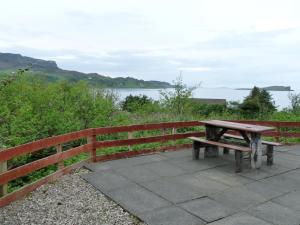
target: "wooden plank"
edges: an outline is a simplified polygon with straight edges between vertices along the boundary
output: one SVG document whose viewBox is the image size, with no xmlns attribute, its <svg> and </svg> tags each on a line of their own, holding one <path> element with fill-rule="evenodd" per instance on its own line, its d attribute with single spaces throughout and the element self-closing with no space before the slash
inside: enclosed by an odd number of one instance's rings
<svg viewBox="0 0 300 225">
<path fill-rule="evenodd" d="M 238 123 L 226 121 L 216 120 L 211 120 L 209 121 L 200 121 L 204 124 L 207 125 L 214 126 L 222 128 L 226 128 L 240 131 L 240 130 L 244 131 L 253 132 L 257 132 L 270 131 L 275 129 L 274 127 L 258 126 L 260 125 L 246 124 Z"/>
<path fill-rule="evenodd" d="M 161 136 L 157 136 L 140 138 L 131 139 L 119 140 L 114 140 L 106 141 L 96 142 L 96 148 L 102 148 L 113 147 L 129 145 L 141 144 L 157 142 L 173 140 L 186 138 L 190 136 L 199 136 L 204 135 L 204 133 L 198 132 L 189 132 L 191 133 L 173 134 Z"/>
<path fill-rule="evenodd" d="M 4 184 L 0 185 L 0 197 L 1 197 L 7 194 L 7 184 Z M 7 171 L 7 161 L 3 161 L 5 162 L 0 162 L 0 173 L 3 173 Z"/>
<path fill-rule="evenodd" d="M 229 148 L 229 149 L 241 151 L 246 152 L 251 152 L 251 148 L 247 147 L 240 146 L 228 144 L 223 143 L 214 141 L 207 140 L 202 138 L 194 137 L 190 137 L 188 138 L 194 141 L 197 141 L 208 145 L 212 145 L 225 148 Z"/>
<path fill-rule="evenodd" d="M 236 135 L 228 134 L 224 134 L 224 137 L 232 138 L 240 140 L 244 140 L 244 138 L 240 136 Z M 281 143 L 266 141 L 265 142 L 263 139 L 262 144 L 267 145 L 279 146 L 283 145 Z"/>
<path fill-rule="evenodd" d="M 286 132 L 270 131 L 265 131 L 267 132 L 262 132 L 262 135 L 266 137 L 281 137 L 294 138 L 292 137 L 296 138 L 299 138 L 300 136 L 300 131 L 299 133 L 293 132 Z M 235 131 L 228 131 L 227 134 L 239 135 L 239 133 Z"/>
<path fill-rule="evenodd" d="M 57 153 L 53 155 L 37 160 L 19 167 L 15 168 L 4 173 L 0 174 L 0 184 L 4 184 L 10 181 L 15 179 L 26 175 L 31 172 L 38 170 L 45 167 L 59 162 L 65 159 L 72 157 L 81 153 L 90 151 L 91 147 L 91 144 L 85 144 L 87 145 L 80 146 L 61 153 Z"/>
<path fill-rule="evenodd" d="M 171 122 L 165 123 L 145 124 L 135 125 L 125 126 L 107 127 L 95 128 L 95 134 L 98 135 L 115 133 L 120 132 L 130 132 L 146 130 L 155 130 L 171 128 L 189 127 L 194 126 L 199 126 L 203 125 L 201 122 L 197 121 L 189 121 L 185 122 Z"/>
<path fill-rule="evenodd" d="M 14 201 L 21 198 L 27 194 L 33 191 L 37 188 L 44 184 L 55 181 L 55 180 L 61 176 L 69 173 L 75 169 L 82 167 L 85 163 L 89 161 L 90 160 L 84 160 L 82 161 L 77 163 L 70 166 L 66 167 L 62 170 L 60 170 L 41 179 L 31 184 L 29 184 L 13 192 L 8 194 L 0 199 L 0 208 L 5 206 Z"/>
<path fill-rule="evenodd" d="M 264 141 L 263 139 L 262 144 L 266 145 L 277 146 L 282 146 L 282 144 L 280 143 L 268 141 Z"/>
<path fill-rule="evenodd" d="M 47 138 L 40 140 L 21 145 L 3 150 L 4 151 L 0 151 L 0 161 L 6 161 L 14 157 L 24 154 L 33 152 L 41 149 L 46 148 L 67 142 L 80 139 L 93 134 L 93 129 L 87 129 L 80 131 L 66 134 Z"/>
</svg>

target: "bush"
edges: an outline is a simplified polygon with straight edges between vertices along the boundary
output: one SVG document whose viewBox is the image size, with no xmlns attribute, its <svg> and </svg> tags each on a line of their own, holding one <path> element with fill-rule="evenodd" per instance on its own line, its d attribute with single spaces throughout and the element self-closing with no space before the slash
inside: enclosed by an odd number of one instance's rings
<svg viewBox="0 0 300 225">
<path fill-rule="evenodd" d="M 297 113 L 295 114 L 299 114 L 300 112 L 300 94 L 289 94 L 289 98 L 291 103 L 291 108 L 292 112 Z"/>
<path fill-rule="evenodd" d="M 192 110 L 193 114 L 199 114 L 204 116 L 207 117 L 212 114 L 216 114 L 221 115 L 226 111 L 226 105 L 218 104 L 200 104 L 194 103 L 192 107 Z"/>
<path fill-rule="evenodd" d="M 171 91 L 165 90 L 160 91 L 161 101 L 162 105 L 168 109 L 166 110 L 170 110 L 168 111 L 175 114 L 175 115 L 182 116 L 186 113 L 190 113 L 192 106 L 190 98 L 192 97 L 192 95 L 193 89 L 194 91 L 196 87 L 187 87 L 183 82 L 181 77 L 177 77 L 177 79 L 173 82 L 174 90 Z"/>
<path fill-rule="evenodd" d="M 151 108 L 151 105 L 155 104 L 155 101 L 145 95 L 141 95 L 137 96 L 130 95 L 125 98 L 125 99 L 121 104 L 122 110 L 130 112 L 136 112 L 144 109 Z"/>
<path fill-rule="evenodd" d="M 275 103 L 274 102 L 271 95 L 265 90 L 254 87 L 251 91 L 250 93 L 239 106 L 239 108 L 243 116 L 247 118 L 263 118 L 269 115 L 275 111 L 276 111 Z"/>
</svg>

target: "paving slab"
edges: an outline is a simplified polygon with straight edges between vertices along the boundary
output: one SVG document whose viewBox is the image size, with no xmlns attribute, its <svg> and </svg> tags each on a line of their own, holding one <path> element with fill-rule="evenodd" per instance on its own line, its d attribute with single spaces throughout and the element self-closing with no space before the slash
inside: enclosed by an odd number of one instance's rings
<svg viewBox="0 0 300 225">
<path fill-rule="evenodd" d="M 208 222 L 212 222 L 228 216 L 234 212 L 228 208 L 229 207 L 224 206 L 217 202 L 209 198 L 205 197 L 194 200 L 183 203 L 178 205 L 183 208 L 190 213 L 199 217 L 205 221 Z"/>
<path fill-rule="evenodd" d="M 162 177 L 158 174 L 150 170 L 146 167 L 147 163 L 146 165 L 139 165 L 130 167 L 120 168 L 115 169 L 116 172 L 133 181 L 137 183 L 142 182 L 150 181 L 155 180 L 160 178 Z"/>
<path fill-rule="evenodd" d="M 145 155 L 128 158 L 115 160 L 105 162 L 93 163 L 89 163 L 84 166 L 92 171 L 101 171 L 111 169 L 115 169 L 119 168 L 130 167 L 138 165 L 140 165 L 148 163 L 155 162 L 168 159 L 158 154 L 153 154 L 149 155 Z"/>
<path fill-rule="evenodd" d="M 292 209 L 299 212 L 298 213 L 300 216 L 300 191 L 294 191 L 279 197 L 272 200 L 274 202 Z"/>
<path fill-rule="evenodd" d="M 183 150 L 173 151 L 168 151 L 159 153 L 161 156 L 166 157 L 170 159 L 180 158 L 189 157 L 191 156 L 191 149 L 181 149 Z"/>
<path fill-rule="evenodd" d="M 275 154 L 277 152 L 282 152 L 290 154 L 299 155 L 300 155 L 300 146 L 299 144 L 297 145 L 283 146 L 277 147 L 273 150 L 275 150 Z"/>
<path fill-rule="evenodd" d="M 162 177 L 171 177 L 181 175 L 187 172 L 183 170 L 183 169 L 176 165 L 170 163 L 166 160 L 164 161 L 154 162 L 143 165 L 143 167 L 147 170 L 151 171 L 156 174 Z"/>
<path fill-rule="evenodd" d="M 286 172 L 292 170 L 292 168 L 285 167 L 281 165 L 277 164 L 275 164 L 271 166 L 267 166 L 266 161 L 263 161 L 260 169 L 254 169 L 254 170 L 249 167 L 248 168 L 243 170 L 243 172 L 239 173 L 239 175 L 250 179 L 259 180 L 267 178 L 272 176 L 281 174 Z"/>
<path fill-rule="evenodd" d="M 267 203 L 259 205 L 259 206 L 252 208 L 248 211 L 248 213 L 271 223 L 278 225 L 299 225 L 300 223 L 300 214 L 294 211 L 289 208 L 283 206 L 272 202 L 267 202 Z"/>
<path fill-rule="evenodd" d="M 139 217 L 145 212 L 149 212 L 155 209 L 165 207 L 170 205 L 170 203 L 169 202 L 140 186 L 136 184 L 132 184 L 122 188 L 120 188 L 112 191 L 108 193 L 108 196 L 130 212 Z"/>
<path fill-rule="evenodd" d="M 239 213 L 228 217 L 209 224 L 210 225 L 274 225 L 258 218 L 245 213 Z"/>
<path fill-rule="evenodd" d="M 199 181 L 194 178 L 189 181 L 187 181 L 187 178 L 180 178 L 174 177 L 176 178 L 165 178 L 157 180 L 150 182 L 142 183 L 141 185 L 143 186 L 154 193 L 155 193 L 161 196 L 171 202 L 176 203 L 177 203 L 194 199 L 205 196 L 205 193 L 198 188 L 197 183 Z"/>
<path fill-rule="evenodd" d="M 276 187 L 276 186 L 269 184 L 265 183 L 258 181 L 260 182 L 254 182 L 244 185 L 244 188 L 248 190 L 258 194 L 264 197 L 266 200 L 270 200 L 274 198 L 282 195 L 283 193 L 281 189 Z"/>
<path fill-rule="evenodd" d="M 296 179 L 285 174 L 279 174 L 281 175 L 274 176 L 261 180 L 261 182 L 266 184 L 272 186 L 276 187 L 276 189 L 281 191 L 282 193 L 286 193 L 291 191 L 298 190 L 300 187 L 300 180 Z"/>
<path fill-rule="evenodd" d="M 205 196 L 209 194 L 216 193 L 224 190 L 228 188 L 228 186 L 205 177 L 196 177 L 192 175 L 182 175 L 180 176 L 160 179 L 152 182 L 142 183 L 141 185 L 145 187 L 155 193 L 174 203 L 178 203 L 194 199 Z"/>
<path fill-rule="evenodd" d="M 238 186 L 253 182 L 255 182 L 251 179 L 243 177 L 236 173 L 231 173 L 224 171 L 224 167 L 218 167 L 216 168 L 206 170 L 196 173 L 196 175 L 199 175 L 204 176 L 222 183 L 229 186 Z"/>
<path fill-rule="evenodd" d="M 212 168 L 214 168 L 221 165 L 225 165 L 226 163 L 224 160 L 221 164 L 220 161 L 216 161 L 215 163 L 210 163 L 204 159 L 194 160 L 193 160 L 190 152 L 190 156 L 185 158 L 177 158 L 169 160 L 167 161 L 170 163 L 179 167 L 185 171 L 185 172 L 190 173 L 196 172 Z"/>
<path fill-rule="evenodd" d="M 300 180 L 300 169 L 294 169 L 296 170 L 291 170 L 283 174 L 286 176 L 291 177 L 291 178 L 296 180 Z"/>
<path fill-rule="evenodd" d="M 233 187 L 221 193 L 210 195 L 211 198 L 225 206 L 226 206 L 237 212 L 237 211 L 244 210 L 254 205 L 256 205 L 263 202 L 267 200 L 264 196 L 250 190 L 244 187 Z"/>
<path fill-rule="evenodd" d="M 293 169 L 300 168 L 300 156 L 296 155 L 289 154 L 285 153 L 277 153 L 274 158 L 274 164 L 277 164 L 282 166 L 285 167 Z"/>
<path fill-rule="evenodd" d="M 130 180 L 111 170 L 106 170 L 108 171 L 101 171 L 83 174 L 81 176 L 82 178 L 91 184 L 96 188 L 102 192 L 105 193 L 118 188 L 124 187 L 130 184 L 133 184 Z"/>
<path fill-rule="evenodd" d="M 163 208 L 157 209 L 155 210 L 142 215 L 141 218 L 144 221 L 149 225 L 201 225 L 206 223 L 200 219 L 181 209 L 177 207 L 173 206 L 170 207 Z"/>
</svg>

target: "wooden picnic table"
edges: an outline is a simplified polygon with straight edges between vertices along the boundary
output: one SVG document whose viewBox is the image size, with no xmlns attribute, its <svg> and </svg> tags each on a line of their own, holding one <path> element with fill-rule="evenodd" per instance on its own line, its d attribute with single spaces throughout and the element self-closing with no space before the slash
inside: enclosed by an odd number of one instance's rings
<svg viewBox="0 0 300 225">
<path fill-rule="evenodd" d="M 205 125 L 206 129 L 206 140 L 219 141 L 222 137 L 227 131 L 235 131 L 239 132 L 242 137 L 252 150 L 251 153 L 251 168 L 260 168 L 262 161 L 262 132 L 275 130 L 275 128 L 273 127 L 262 126 L 249 124 L 245 124 L 226 121 L 216 120 L 211 120 L 207 121 L 200 121 Z M 205 157 L 218 157 L 218 146 L 207 146 L 205 149 Z"/>
</svg>

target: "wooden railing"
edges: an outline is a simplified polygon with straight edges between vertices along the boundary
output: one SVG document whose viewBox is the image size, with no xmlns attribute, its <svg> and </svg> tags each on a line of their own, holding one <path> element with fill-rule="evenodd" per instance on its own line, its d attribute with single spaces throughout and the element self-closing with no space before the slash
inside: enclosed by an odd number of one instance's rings
<svg viewBox="0 0 300 225">
<path fill-rule="evenodd" d="M 3 195 L 0 199 L 0 207 L 2 207 L 30 192 L 40 186 L 56 179 L 62 175 L 66 174 L 75 169 L 80 167 L 85 163 L 89 161 L 100 161 L 125 157 L 127 157 L 139 154 L 148 153 L 159 150 L 160 149 L 146 149 L 142 151 L 132 151 L 123 153 L 119 153 L 108 156 L 97 156 L 96 151 L 97 149 L 102 148 L 122 146 L 131 146 L 139 144 L 158 142 L 164 142 L 170 140 L 177 141 L 175 140 L 183 139 L 189 136 L 199 136 L 202 134 L 198 132 L 180 133 L 176 134 L 176 129 L 186 127 L 192 127 L 202 125 L 197 121 L 191 121 L 187 122 L 177 122 L 153 124 L 133 125 L 128 126 L 108 127 L 96 128 L 88 129 L 44 139 L 25 144 L 0 151 L 0 166 L 6 164 L 7 161 L 22 155 L 35 152 L 46 148 L 55 147 L 56 149 L 56 153 L 51 155 L 26 164 L 6 171 L 0 171 L 0 185 L 3 191 Z M 7 195 L 5 189 L 8 182 L 27 175 L 28 174 L 51 165 L 57 164 L 58 168 L 57 171 L 31 184 L 25 186 Z M 113 140 L 97 141 L 97 135 L 101 140 L 101 135 L 116 134 L 115 133 L 128 132 L 131 139 L 119 140 Z M 149 130 L 161 130 L 164 135 L 148 137 L 134 138 L 133 137 L 132 133 L 136 131 L 145 131 Z M 89 153 L 89 157 L 85 160 L 79 162 L 67 167 L 64 166 L 64 160 L 75 156 L 82 153 Z M 62 144 L 79 140 L 86 144 L 63 151 L 62 150 Z M 162 149 L 175 149 L 182 146 L 171 145 L 163 147 Z M 166 129 L 172 129 L 172 134 L 166 134 Z"/>
<path fill-rule="evenodd" d="M 65 174 L 66 174 L 90 161 L 96 162 L 127 157 L 154 152 L 160 150 L 174 150 L 185 147 L 190 147 L 192 144 L 176 144 L 176 140 L 184 139 L 190 136 L 204 136 L 203 130 L 193 131 L 182 133 L 178 133 L 176 129 L 190 127 L 198 127 L 204 125 L 198 121 L 189 121 L 187 122 L 175 122 L 152 124 L 133 125 L 127 126 L 109 127 L 93 128 L 48 138 L 47 138 L 0 151 L 0 181 L 0 188 L 2 196 L 0 199 L 0 208 L 32 191 L 43 184 L 50 182 Z M 264 136 L 273 137 L 277 139 L 281 137 L 293 137 L 300 138 L 300 122 L 242 121 L 236 121 L 236 122 L 257 124 L 260 125 L 274 126 L 277 130 L 273 132 L 265 132 Z M 53 173 L 33 183 L 27 185 L 13 192 L 7 194 L 5 189 L 9 182 L 33 172 L 51 165 L 57 165 L 57 170 Z M 56 149 L 56 153 L 18 167 L 7 170 L 5 166 L 8 161 L 14 158 L 22 155 L 36 152 L 51 147 Z M 117 147 L 119 146 L 128 146 L 129 151 L 121 152 L 108 155 L 97 155 L 97 149 L 102 149 L 110 147 Z M 88 153 L 89 155 L 86 159 L 66 167 L 63 161 L 83 153 Z M 133 151 L 132 147 L 136 145 L 156 142 L 161 143 L 160 147 Z M 159 130 L 161 135 L 157 136 L 143 137 L 134 137 L 134 132 L 145 131 L 150 131 Z M 127 132 L 126 139 L 106 140 L 101 140 L 103 136 L 120 133 Z M 63 145 L 78 140 L 85 144 L 62 151 Z M 292 129 L 299 129 L 291 132 L 281 130 L 285 128 Z M 171 141 L 171 144 L 167 145 L 165 144 Z"/>
</svg>

